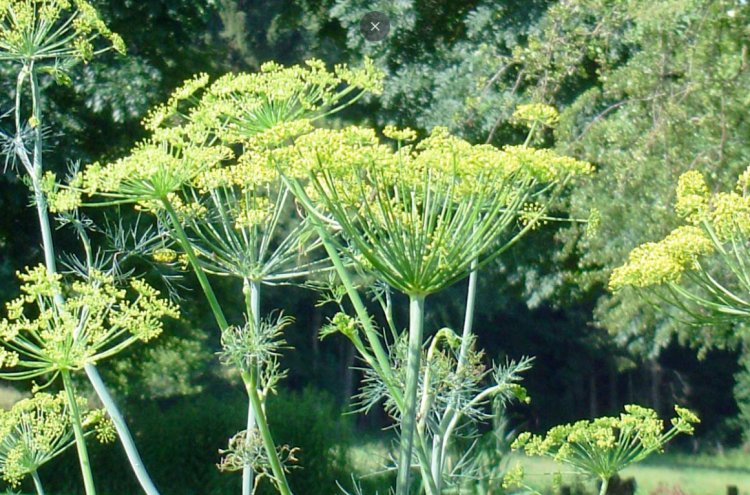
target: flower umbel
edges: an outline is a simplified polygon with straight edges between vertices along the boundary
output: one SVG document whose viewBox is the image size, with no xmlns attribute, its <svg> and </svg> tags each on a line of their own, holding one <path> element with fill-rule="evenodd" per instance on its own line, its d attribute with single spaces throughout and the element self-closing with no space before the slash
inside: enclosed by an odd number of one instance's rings
<svg viewBox="0 0 750 495">
<path fill-rule="evenodd" d="M 625 405 L 625 412 L 618 417 L 604 417 L 554 427 L 544 437 L 523 432 L 513 443 L 512 449 L 523 449 L 527 455 L 552 457 L 556 462 L 567 464 L 588 475 L 603 480 L 607 480 L 627 466 L 640 461 L 655 452 L 661 452 L 665 444 L 680 433 L 692 434 L 694 424 L 700 422 L 695 414 L 684 408 L 676 407 L 677 416 L 671 420 L 672 427 L 665 432 L 663 422 L 653 410 L 636 405 Z"/>
<path fill-rule="evenodd" d="M 7 317 L 0 322 L 0 338 L 4 347 L 2 379 L 29 379 L 50 374 L 54 376 L 60 371 L 81 369 L 85 363 L 92 363 L 111 356 L 140 340 L 147 341 L 159 335 L 162 330 L 162 317 L 178 318 L 178 308 L 160 297 L 158 291 L 141 280 L 133 279 L 127 288 L 118 288 L 112 277 L 99 272 L 92 272 L 87 280 L 75 280 L 67 283 L 60 274 L 50 275 L 42 265 L 18 274 L 23 283 L 21 296 L 7 304 Z M 54 300 L 59 293 L 67 296 L 65 306 L 57 305 Z"/>
<path fill-rule="evenodd" d="M 22 479 L 38 470 L 41 466 L 61 453 L 73 444 L 74 433 L 66 397 L 64 391 L 54 395 L 46 393 L 38 393 L 30 398 L 19 401 L 9 410 L 0 410 L 0 471 L 4 480 L 13 486 L 18 486 Z M 112 431 L 111 423 L 102 410 L 92 410 L 87 415 L 84 425 L 88 433 L 96 433 L 100 440 L 110 440 L 111 435 L 103 439 L 98 431 Z M 79 398 L 79 408 L 86 409 L 86 399 Z"/>
<path fill-rule="evenodd" d="M 107 27 L 94 7 L 87 0 L 5 0 L 0 3 L 0 60 L 18 60 L 26 64 L 39 61 L 52 61 L 51 67 L 56 70 L 60 68 L 59 62 L 68 59 L 88 61 L 96 54 L 112 49 L 122 53 L 126 52 L 122 38 Z"/>
<path fill-rule="evenodd" d="M 676 229 L 661 241 L 643 244 L 632 251 L 626 264 L 614 270 L 610 279 L 609 285 L 611 289 L 616 290 L 627 285 L 638 287 L 646 287 L 668 283 L 679 282 L 684 271 L 693 269 L 699 258 L 714 251 L 714 246 L 711 241 L 701 228 L 692 226 L 683 226 Z"/>
<path fill-rule="evenodd" d="M 503 250 L 494 243 L 514 225 L 525 203 L 535 198 L 542 188 L 566 181 L 570 176 L 591 173 L 591 166 L 583 162 L 559 156 L 549 151 L 518 147 L 502 150 L 486 145 L 475 146 L 449 134 L 445 128 L 435 128 L 430 136 L 416 145 L 402 146 L 396 150 L 379 142 L 373 130 L 357 127 L 341 130 L 318 129 L 296 139 L 294 145 L 274 151 L 271 155 L 286 176 L 297 180 L 296 196 L 306 195 L 308 209 L 315 208 L 313 215 L 327 215 L 340 227 L 344 237 L 382 280 L 398 290 L 410 295 L 425 295 L 433 293 L 465 276 L 473 260 L 480 258 L 487 259 Z M 400 138 L 408 138 L 389 128 L 388 133 Z M 539 211 L 526 218 L 530 225 Z"/>
</svg>

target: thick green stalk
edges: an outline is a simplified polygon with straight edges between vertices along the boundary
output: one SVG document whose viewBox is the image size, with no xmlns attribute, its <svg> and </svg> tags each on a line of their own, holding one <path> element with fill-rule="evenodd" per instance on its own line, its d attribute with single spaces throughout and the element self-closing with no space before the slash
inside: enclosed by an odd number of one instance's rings
<svg viewBox="0 0 750 495">
<path fill-rule="evenodd" d="M 37 494 L 38 495 L 45 495 L 44 489 L 40 479 L 37 471 L 34 471 L 31 475 L 32 479 L 34 483 Z"/>
<path fill-rule="evenodd" d="M 31 88 L 33 112 L 35 120 L 33 166 L 29 171 L 32 179 L 36 206 L 44 251 L 45 263 L 48 272 L 53 274 L 57 272 L 54 246 L 53 242 L 46 198 L 41 188 L 41 180 L 43 176 L 43 163 L 42 159 L 43 147 L 42 120 L 42 111 L 38 81 L 36 74 L 33 68 L 28 69 Z M 123 417 L 102 379 L 95 365 L 90 363 L 84 366 L 88 378 L 114 424 L 119 438 L 126 452 L 126 455 L 135 474 L 144 491 L 148 495 L 160 495 L 143 464 L 131 434 Z M 17 130 L 20 129 L 20 92 L 22 88 L 19 77 L 18 93 L 16 100 L 16 120 Z M 61 294 L 55 294 L 55 303 L 59 306 L 65 305 Z"/>
<path fill-rule="evenodd" d="M 606 495 L 608 486 L 609 479 L 607 477 L 606 479 L 602 479 L 601 487 L 600 488 L 599 495 Z"/>
<path fill-rule="evenodd" d="M 255 416 L 257 427 L 266 450 L 276 486 L 281 495 L 292 495 L 285 473 L 279 459 L 271 432 L 264 414 L 260 413 Z M 243 372 L 242 376 L 252 408 L 256 411 L 263 411 L 263 406 L 257 388 L 257 369 L 254 369 L 249 372 Z"/>
<path fill-rule="evenodd" d="M 96 495 L 96 493 L 83 428 L 74 386 L 68 370 L 62 370 L 61 375 L 64 388 L 67 395 L 68 403 L 70 410 L 72 426 L 73 426 L 76 446 L 78 453 L 80 467 L 84 483 L 84 486 L 86 495 Z"/>
<path fill-rule="evenodd" d="M 246 308 L 253 332 L 257 332 L 260 326 L 260 283 L 256 281 L 250 281 L 245 278 L 244 283 L 243 291 L 245 295 Z M 242 495 L 252 495 L 254 473 L 251 465 L 247 464 L 243 467 L 242 490 Z M 256 414 L 252 401 L 248 400 L 248 407 L 246 429 L 247 433 L 246 444 L 249 446 L 251 440 L 250 433 L 254 430 L 256 422 L 255 418 Z M 257 415 L 263 414 L 263 411 L 258 411 Z"/>
<path fill-rule="evenodd" d="M 257 369 L 248 372 L 242 371 L 242 377 L 250 402 L 250 407 L 258 413 L 255 419 L 277 484 L 277 488 L 282 495 L 291 495 L 291 490 L 280 462 L 272 436 L 265 417 L 262 413 L 262 402 L 257 390 Z M 162 202 L 170 219 L 172 227 L 182 248 L 185 252 L 208 301 L 218 325 L 222 332 L 228 328 L 228 322 L 209 281 L 199 262 L 185 231 L 180 223 L 177 213 L 172 205 L 167 199 L 163 197 Z"/>
<path fill-rule="evenodd" d="M 159 495 L 159 492 L 149 475 L 141 458 L 129 429 L 125 420 L 109 391 L 101 378 L 97 368 L 94 364 L 88 363 L 83 367 L 91 384 L 113 423 L 132 469 L 141 487 L 147 495 Z"/>
<path fill-rule="evenodd" d="M 414 432 L 416 428 L 416 417 L 417 397 L 424 317 L 424 307 L 425 299 L 423 295 L 410 295 L 410 304 L 409 335 L 405 390 L 404 399 L 404 407 L 401 419 L 401 433 L 399 455 L 399 466 L 397 478 L 396 495 L 408 495 L 409 489 Z"/>
<path fill-rule="evenodd" d="M 361 342 L 357 338 L 353 341 L 363 358 L 383 380 L 399 410 L 404 411 L 404 400 L 400 389 L 396 386 L 388 355 L 380 341 L 380 337 L 371 320 L 370 316 L 332 239 L 320 219 L 318 213 L 302 187 L 296 182 L 284 178 L 285 183 L 289 186 L 297 199 L 310 214 L 310 219 L 336 271 L 346 290 L 348 296 L 363 327 L 366 338 L 375 355 L 375 360 L 357 344 Z M 428 457 L 428 451 L 422 434 L 417 432 L 419 443 L 417 454 L 425 483 L 427 495 L 439 495 L 434 482 L 430 475 L 430 461 Z"/>
</svg>

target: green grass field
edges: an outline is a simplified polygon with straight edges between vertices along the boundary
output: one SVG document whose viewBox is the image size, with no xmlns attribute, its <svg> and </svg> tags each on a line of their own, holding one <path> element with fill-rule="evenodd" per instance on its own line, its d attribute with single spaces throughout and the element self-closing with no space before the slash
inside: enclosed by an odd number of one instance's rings
<svg viewBox="0 0 750 495">
<path fill-rule="evenodd" d="M 726 493 L 728 484 L 739 487 L 739 494 L 750 495 L 750 456 L 738 453 L 723 456 L 698 455 L 694 456 L 683 454 L 655 456 L 638 465 L 629 468 L 622 472 L 622 477 L 634 477 L 637 483 L 637 494 L 642 495 L 658 494 L 663 495 L 722 495 Z M 525 468 L 529 485 L 545 493 L 549 491 L 551 476 L 558 468 L 552 460 L 540 458 L 519 458 Z M 565 484 L 585 483 L 593 491 L 594 483 L 573 475 L 568 474 L 563 477 Z"/>
<path fill-rule="evenodd" d="M 628 468 L 622 473 L 622 477 L 634 477 L 637 483 L 637 495 L 723 495 L 727 493 L 727 485 L 738 486 L 740 495 L 750 495 L 750 455 L 736 450 L 723 455 L 695 454 L 671 454 L 655 455 L 638 465 Z M 528 485 L 544 494 L 551 494 L 552 475 L 560 469 L 552 460 L 545 458 L 531 458 L 514 455 L 510 462 L 520 461 L 524 465 Z M 350 458 L 359 474 L 374 473 L 379 472 L 388 455 L 387 449 L 380 441 L 366 442 L 350 451 Z M 563 473 L 563 483 L 572 486 L 585 487 L 587 493 L 595 494 L 594 482 L 570 473 Z"/>
</svg>

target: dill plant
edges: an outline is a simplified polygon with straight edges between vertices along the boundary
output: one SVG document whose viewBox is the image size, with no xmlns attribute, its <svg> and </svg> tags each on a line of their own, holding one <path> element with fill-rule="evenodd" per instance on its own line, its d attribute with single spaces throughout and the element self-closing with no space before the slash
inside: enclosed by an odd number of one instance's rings
<svg viewBox="0 0 750 495">
<path fill-rule="evenodd" d="M 109 415 L 144 492 L 154 495 L 158 493 L 143 466 L 126 424 L 96 368 L 97 361 L 113 355 L 138 340 L 148 340 L 160 332 L 162 316 L 176 316 L 176 309 L 160 298 L 153 288 L 139 281 L 132 281 L 127 289 L 120 287 L 121 277 L 114 277 L 117 267 L 104 268 L 101 258 L 94 255 L 86 233 L 87 221 L 73 214 L 59 220 L 75 226 L 86 250 L 86 260 L 71 270 L 80 276 L 59 274 L 49 212 L 76 206 L 68 201 L 73 197 L 55 187 L 54 175 L 44 172 L 45 137 L 48 129 L 44 116 L 40 77 L 51 77 L 60 84 L 70 83 L 70 73 L 77 64 L 89 62 L 94 56 L 112 50 L 125 53 L 123 40 L 108 28 L 87 0 L 3 0 L 0 4 L 0 62 L 17 67 L 15 99 L 12 114 L 13 131 L 2 135 L 6 161 L 16 166 L 28 180 L 37 214 L 44 252 L 44 265 L 21 272 L 22 296 L 7 305 L 7 316 L 2 322 L 3 366 L 2 377 L 8 379 L 44 378 L 49 386 L 57 376 L 61 378 L 66 402 L 63 408 L 60 395 L 52 399 L 35 391 L 34 402 L 18 404 L 18 411 L 32 403 L 35 418 L 29 419 L 30 410 L 6 418 L 16 418 L 16 425 L 3 432 L 11 460 L 5 456 L 4 473 L 15 472 L 15 476 L 30 474 L 41 491 L 35 472 L 40 462 L 46 462 L 69 444 L 66 439 L 71 431 L 77 449 L 86 494 L 95 495 L 95 489 L 85 440 L 87 420 L 70 374 L 83 369 Z M 59 205 L 51 208 L 49 201 L 54 198 Z M 25 442 L 30 443 L 21 454 L 19 448 Z"/>
<path fill-rule="evenodd" d="M 590 164 L 527 146 L 535 132 L 545 125 L 553 125 L 554 110 L 538 105 L 524 108 L 517 118 L 531 127 L 525 144 L 498 149 L 488 145 L 472 145 L 438 127 L 419 143 L 413 130 L 388 127 L 383 131 L 392 143 L 382 143 L 373 130 L 352 126 L 339 130 L 317 129 L 296 138 L 293 145 L 273 151 L 273 158 L 315 227 L 356 312 L 356 317 L 336 316 L 326 334 L 337 329 L 350 339 L 370 368 L 367 384 L 360 397 L 365 411 L 385 397 L 387 409 L 400 425 L 396 494 L 405 495 L 410 491 L 412 465 L 417 464 L 427 494 L 441 494 L 446 480 L 461 482 L 461 468 L 471 464 L 464 458 L 452 472 L 447 474 L 447 449 L 452 436 L 463 420 L 482 418 L 480 407 L 490 401 L 506 399 L 516 394 L 522 397 L 518 373 L 528 368 L 528 361 L 485 369 L 480 364 L 482 354 L 473 349 L 472 318 L 477 268 L 498 256 L 547 217 L 547 206 L 573 177 L 592 173 Z M 425 298 L 468 276 L 474 272 L 462 336 L 448 329 L 437 333 L 424 357 Z M 348 265 L 375 277 L 380 285 L 374 296 L 384 310 L 389 332 L 378 330 L 355 286 Z M 410 302 L 408 331 L 401 332 L 393 320 L 391 289 L 405 294 Z M 341 306 L 342 292 L 327 297 Z M 483 390 L 479 384 L 487 377 L 493 385 Z"/>
<path fill-rule="evenodd" d="M 632 288 L 647 292 L 657 300 L 677 308 L 685 321 L 693 327 L 739 323 L 750 317 L 750 271 L 750 253 L 746 242 L 750 229 L 749 169 L 740 175 L 734 191 L 711 193 L 702 173 L 694 170 L 685 173 L 679 178 L 676 190 L 675 216 L 683 222 L 663 239 L 656 242 L 649 242 L 635 248 L 629 255 L 626 263 L 614 270 L 609 281 L 610 290 L 616 291 Z"/>
<path fill-rule="evenodd" d="M 678 416 L 671 419 L 671 428 L 664 432 L 664 423 L 654 410 L 635 405 L 625 405 L 625 412 L 618 417 L 602 417 L 554 427 L 545 436 L 533 435 L 527 432 L 520 434 L 511 447 L 515 450 L 522 449 L 528 456 L 547 456 L 559 463 L 573 467 L 577 471 L 600 481 L 600 495 L 605 495 L 611 478 L 630 465 L 641 461 L 653 453 L 662 451 L 665 444 L 680 433 L 692 434 L 699 419 L 694 413 L 678 406 L 674 408 Z M 529 489 L 523 483 L 523 471 L 519 464 L 508 473 L 503 482 L 504 488 L 510 489 L 519 487 Z"/>
<path fill-rule="evenodd" d="M 280 329 L 289 322 L 284 317 L 264 324 L 260 318 L 260 286 L 309 275 L 327 267 L 314 251 L 323 247 L 343 287 L 333 299 L 341 305 L 345 293 L 356 310 L 356 319 L 340 313 L 323 332 L 340 331 L 350 339 L 371 370 L 361 396 L 364 410 L 385 398 L 388 410 L 401 426 L 396 493 L 408 493 L 413 461 L 417 461 L 426 493 L 440 494 L 446 481 L 453 484 L 471 470 L 468 456 L 446 474 L 450 438 L 472 421 L 487 418 L 481 409 L 490 402 L 525 396 L 517 382 L 530 361 L 486 368 L 481 353 L 473 348 L 472 315 L 478 267 L 501 254 L 542 221 L 548 221 L 548 206 L 575 176 L 592 173 L 590 164 L 527 146 L 537 129 L 554 124 L 555 111 L 543 106 L 523 107 L 516 118 L 531 127 L 526 144 L 499 149 L 486 145 L 474 146 L 438 128 L 418 144 L 413 131 L 388 127 L 384 132 L 391 142 L 382 142 L 373 130 L 352 125 L 339 130 L 317 127 L 317 122 L 358 99 L 366 91 L 378 92 L 383 81 L 368 61 L 361 70 L 338 66 L 331 74 L 318 60 L 301 67 L 264 66 L 258 74 L 227 75 L 210 84 L 206 76 L 198 75 L 176 91 L 168 103 L 153 110 L 143 123 L 153 133 L 127 156 L 111 164 L 92 164 L 65 186 L 55 185 L 61 204 L 68 208 L 84 204 L 102 206 L 129 204 L 154 214 L 167 228 L 175 243 L 158 254 L 165 261 L 179 260 L 194 270 L 222 333 L 222 361 L 238 368 L 249 398 L 247 429 L 231 440 L 223 466 L 243 469 L 243 493 L 252 491 L 252 470 L 270 478 L 280 493 L 292 493 L 285 476 L 284 461 L 293 459 L 293 450 L 275 445 L 264 414 L 262 401 L 282 375 L 275 356 L 284 344 Z M 465 324 L 461 336 L 447 328 L 435 337 L 423 359 L 423 324 L 426 298 L 472 273 Z M 246 324 L 231 326 L 211 286 L 209 274 L 241 279 L 246 307 Z M 377 329 L 353 283 L 350 268 L 373 275 L 379 282 L 374 294 L 386 313 L 390 338 Z M 410 297 L 409 330 L 401 333 L 392 318 L 392 289 Z"/>
<path fill-rule="evenodd" d="M 747 334 L 745 330 L 750 312 L 750 253 L 747 240 L 750 233 L 750 168 L 740 174 L 733 190 L 712 192 L 703 173 L 697 170 L 686 171 L 678 180 L 673 215 L 680 224 L 661 240 L 645 243 L 632 250 L 624 264 L 614 270 L 609 280 L 609 289 L 614 292 L 632 291 L 643 297 L 663 311 L 670 311 L 670 317 L 683 323 L 679 337 L 687 339 L 698 348 L 699 358 L 711 347 L 747 347 Z M 744 417 L 740 373 L 735 391 Z"/>
<path fill-rule="evenodd" d="M 43 485 L 37 472 L 39 468 L 60 454 L 75 443 L 70 403 L 65 391 L 54 395 L 41 392 L 30 398 L 19 401 L 9 411 L 0 411 L 0 472 L 7 483 L 16 488 L 26 475 L 32 478 L 38 495 L 44 495 Z M 116 438 L 114 428 L 102 410 L 92 410 L 86 412 L 81 421 L 87 435 L 94 434 L 101 442 L 111 442 Z M 87 402 L 82 396 L 75 399 L 77 409 L 86 410 Z"/>
<path fill-rule="evenodd" d="M 269 478 L 281 494 L 292 493 L 286 477 L 286 464 L 294 460 L 294 449 L 275 445 L 264 411 L 265 399 L 284 375 L 278 364 L 279 350 L 286 345 L 281 330 L 292 321 L 287 317 L 261 319 L 261 285 L 285 283 L 327 269 L 328 263 L 315 253 L 321 244 L 312 231 L 309 220 L 296 214 L 292 195 L 270 157 L 274 150 L 285 147 L 296 137 L 310 132 L 316 122 L 357 101 L 366 90 L 379 91 L 380 76 L 368 60 L 360 70 L 339 66 L 329 72 L 321 61 L 310 60 L 303 66 L 284 67 L 273 63 L 264 64 L 257 74 L 228 74 L 209 84 L 207 75 L 198 75 L 176 90 L 167 103 L 152 110 L 143 123 L 152 136 L 132 150 L 131 154 L 111 164 L 93 164 L 60 190 L 69 205 L 87 204 L 101 206 L 130 203 L 153 214 L 165 225 L 175 244 L 158 254 L 164 262 L 179 259 L 195 272 L 222 334 L 221 361 L 238 369 L 248 395 L 247 428 L 231 439 L 221 469 L 243 471 L 243 494 L 249 495 L 263 476 Z M 244 324 L 230 324 L 207 275 L 227 276 L 241 281 L 246 320 Z"/>
</svg>

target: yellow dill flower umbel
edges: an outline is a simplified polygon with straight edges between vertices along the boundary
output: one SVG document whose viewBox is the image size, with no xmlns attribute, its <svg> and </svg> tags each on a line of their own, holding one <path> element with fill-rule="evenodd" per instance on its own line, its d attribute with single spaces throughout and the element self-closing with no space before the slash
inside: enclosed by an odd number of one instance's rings
<svg viewBox="0 0 750 495">
<path fill-rule="evenodd" d="M 560 156 L 551 151 L 520 147 L 502 150 L 489 145 L 473 145 L 440 127 L 434 128 L 428 137 L 415 144 L 402 144 L 396 149 L 381 143 L 372 129 L 349 127 L 342 130 L 317 129 L 296 139 L 293 145 L 272 151 L 271 157 L 285 176 L 300 182 L 296 195 L 304 193 L 318 211 L 313 215 L 328 214 L 339 225 L 345 238 L 384 282 L 407 294 L 430 294 L 458 280 L 464 275 L 474 259 L 491 255 L 490 248 L 499 234 L 514 225 L 520 214 L 527 224 L 535 223 L 543 208 L 521 214 L 523 206 L 536 190 L 552 183 L 561 183 L 573 176 L 591 173 L 592 168 L 589 164 Z M 397 138 L 411 138 L 413 134 L 388 128 L 386 133 Z"/>
<path fill-rule="evenodd" d="M 625 286 L 632 286 L 641 288 L 679 282 L 684 271 L 694 268 L 695 264 L 701 256 L 708 255 L 714 251 L 714 245 L 701 228 L 690 226 L 682 226 L 672 231 L 663 241 L 646 243 L 634 249 L 630 254 L 626 264 L 615 269 L 610 277 L 609 286 L 611 290 L 617 290 Z"/>
<path fill-rule="evenodd" d="M 74 436 L 68 400 L 64 391 L 56 394 L 40 392 L 18 402 L 9 410 L 0 410 L 0 473 L 4 481 L 16 488 L 24 478 L 36 472 L 39 468 L 74 444 L 73 440 Z M 85 434 L 96 433 L 98 440 L 111 440 L 112 424 L 104 411 L 100 410 L 86 411 L 84 425 Z M 88 403 L 84 397 L 77 397 L 77 407 L 85 412 Z"/>
<path fill-rule="evenodd" d="M 511 117 L 511 122 L 521 123 L 531 127 L 535 124 L 540 124 L 549 127 L 553 127 L 559 122 L 559 115 L 556 109 L 551 106 L 543 104 L 524 104 L 518 106 Z"/>
<path fill-rule="evenodd" d="M 654 452 L 661 452 L 665 444 L 680 433 L 692 434 L 694 424 L 699 422 L 698 416 L 685 408 L 675 407 L 677 416 L 670 421 L 672 426 L 668 431 L 664 431 L 664 423 L 654 410 L 636 405 L 625 405 L 625 412 L 618 417 L 602 417 L 554 427 L 544 436 L 527 433 L 520 434 L 511 446 L 513 450 L 523 449 L 527 455 L 551 457 L 557 462 L 569 465 L 586 474 L 603 480 L 607 480 L 629 465 L 641 461 Z M 516 476 L 515 483 L 520 483 Z"/>
<path fill-rule="evenodd" d="M 23 283 L 20 296 L 7 304 L 7 317 L 0 322 L 0 342 L 5 348 L 0 378 L 24 380 L 47 375 L 54 378 L 58 371 L 81 369 L 84 365 L 112 356 L 139 340 L 145 342 L 158 336 L 162 330 L 164 317 L 178 318 L 178 310 L 175 305 L 161 298 L 157 290 L 141 280 L 133 279 L 126 287 L 118 287 L 112 276 L 92 270 L 87 279 L 66 280 L 59 274 L 50 275 L 44 266 L 39 266 L 18 274 Z M 54 298 L 61 294 L 67 298 L 64 306 L 55 305 Z"/>
<path fill-rule="evenodd" d="M 122 38 L 107 27 L 92 4 L 85 0 L 2 0 L 0 4 L 0 60 L 18 60 L 25 64 L 46 61 L 55 65 L 55 71 L 59 70 L 57 62 L 66 59 L 90 60 L 93 56 L 106 50 L 113 49 L 121 53 L 125 53 L 125 46 Z"/>
<path fill-rule="evenodd" d="M 676 192 L 677 200 L 676 198 L 675 210 L 680 217 L 684 218 L 689 222 L 695 225 L 705 218 L 708 211 L 709 201 L 709 191 L 703 175 L 697 171 L 689 171 L 680 176 Z"/>
</svg>

